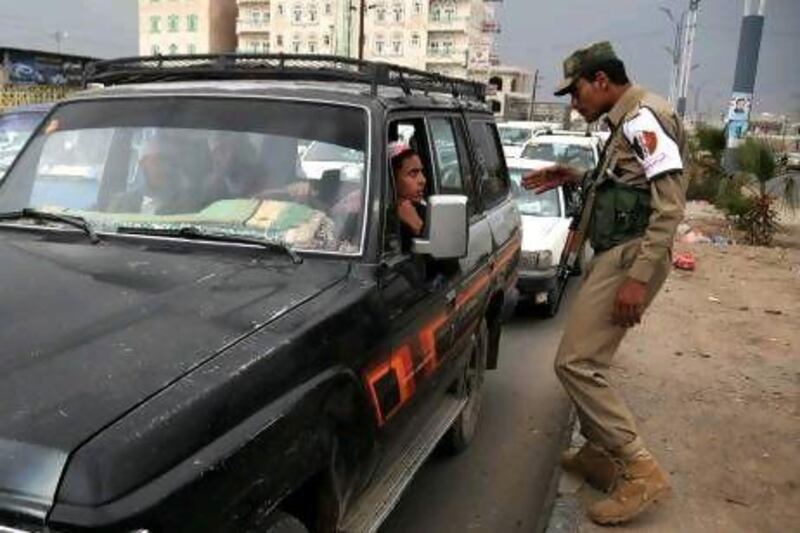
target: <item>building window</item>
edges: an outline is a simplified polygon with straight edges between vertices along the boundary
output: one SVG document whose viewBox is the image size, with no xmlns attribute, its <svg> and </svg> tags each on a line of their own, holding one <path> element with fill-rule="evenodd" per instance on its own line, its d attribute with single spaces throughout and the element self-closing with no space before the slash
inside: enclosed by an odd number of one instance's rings
<svg viewBox="0 0 800 533">
<path fill-rule="evenodd" d="M 331 15 L 332 13 L 332 5 L 330 2 L 326 2 L 324 7 L 324 11 L 325 15 Z"/>
<path fill-rule="evenodd" d="M 251 19 L 254 24 L 260 24 L 261 20 L 261 12 L 259 11 L 252 11 L 251 14 Z"/>
<path fill-rule="evenodd" d="M 177 32 L 179 29 L 179 17 L 176 15 L 170 15 L 168 18 L 168 31 L 171 32 Z"/>
<path fill-rule="evenodd" d="M 392 41 L 392 53 L 396 56 L 402 55 L 402 48 L 403 36 L 400 34 L 393 36 Z"/>
<path fill-rule="evenodd" d="M 196 15 L 188 15 L 187 18 L 187 30 L 190 32 L 196 32 L 198 29 L 198 16 Z"/>
<path fill-rule="evenodd" d="M 161 53 L 160 46 L 156 44 L 154 44 L 151 49 L 151 54 L 154 55 L 158 55 Z"/>
<path fill-rule="evenodd" d="M 173 43 L 169 45 L 169 54 L 172 55 L 176 55 L 178 52 L 178 45 Z"/>
<path fill-rule="evenodd" d="M 197 50 L 196 49 L 196 45 L 194 44 L 189 44 L 187 48 L 188 53 L 191 54 L 196 54 Z"/>
<path fill-rule="evenodd" d="M 429 51 L 430 55 L 438 55 L 439 53 L 439 43 L 436 41 L 431 41 L 429 44 Z"/>
<path fill-rule="evenodd" d="M 308 7 L 308 20 L 313 23 L 317 21 L 318 11 L 317 13 L 317 8 L 316 4 L 309 4 Z"/>
<path fill-rule="evenodd" d="M 292 49 L 294 53 L 299 53 L 301 48 L 301 41 L 299 36 L 294 36 L 292 44 Z"/>
<path fill-rule="evenodd" d="M 293 21 L 296 23 L 300 23 L 302 20 L 302 7 L 298 4 L 294 6 L 293 11 Z"/>
<path fill-rule="evenodd" d="M 284 8 L 283 4 L 278 4 L 277 7 L 277 12 L 278 16 L 283 16 L 284 14 Z"/>
<path fill-rule="evenodd" d="M 449 5 L 445 7 L 444 12 L 444 20 L 449 22 L 455 19 L 455 7 L 451 5 Z"/>
<path fill-rule="evenodd" d="M 431 20 L 437 22 L 441 20 L 441 7 L 437 6 L 432 9 L 431 14 Z"/>
<path fill-rule="evenodd" d="M 376 37 L 375 42 L 375 49 L 376 55 L 383 55 L 385 47 L 385 41 L 384 37 L 380 35 Z"/>
<path fill-rule="evenodd" d="M 308 49 L 308 53 L 313 54 L 317 53 L 317 48 L 318 50 L 316 37 L 313 36 L 309 38 L 307 49 Z"/>
<path fill-rule="evenodd" d="M 418 15 L 422 13 L 423 5 L 421 1 L 419 0 L 415 0 L 414 3 L 413 7 L 414 11 L 414 14 Z"/>
<path fill-rule="evenodd" d="M 392 8 L 393 16 L 393 20 L 396 22 L 403 22 L 404 9 L 402 3 L 395 3 Z"/>
<path fill-rule="evenodd" d="M 151 16 L 150 19 L 150 33 L 160 33 L 160 17 L 158 16 Z"/>
<path fill-rule="evenodd" d="M 277 35 L 276 38 L 276 47 L 281 48 L 283 47 L 283 36 L 281 35 Z"/>
<path fill-rule="evenodd" d="M 331 42 L 331 40 L 330 35 L 326 34 L 324 35 L 323 36 L 323 46 L 328 47 L 330 46 Z"/>
<path fill-rule="evenodd" d="M 378 6 L 376 9 L 376 19 L 378 23 L 382 23 L 385 22 L 386 16 L 386 8 L 383 6 Z"/>
<path fill-rule="evenodd" d="M 262 53 L 266 54 L 270 53 L 270 45 L 269 41 L 265 40 L 260 42 L 260 49 Z"/>
</svg>

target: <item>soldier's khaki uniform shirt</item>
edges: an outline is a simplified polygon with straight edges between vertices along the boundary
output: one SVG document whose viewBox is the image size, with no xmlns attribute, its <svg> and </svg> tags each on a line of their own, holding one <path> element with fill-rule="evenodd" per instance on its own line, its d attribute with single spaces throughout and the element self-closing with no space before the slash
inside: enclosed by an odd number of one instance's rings
<svg viewBox="0 0 800 533">
<path fill-rule="evenodd" d="M 613 155 L 606 153 L 606 157 L 616 157 L 616 162 L 611 170 L 620 182 L 639 188 L 650 188 L 652 212 L 646 232 L 641 240 L 635 260 L 628 272 L 629 277 L 647 283 L 652 276 L 655 268 L 671 251 L 675 233 L 683 215 L 688 179 L 685 175 L 683 162 L 686 154 L 686 140 L 682 122 L 672 109 L 668 102 L 636 85 L 632 85 L 607 115 L 607 121 L 612 131 L 621 126 L 624 138 Z"/>
</svg>

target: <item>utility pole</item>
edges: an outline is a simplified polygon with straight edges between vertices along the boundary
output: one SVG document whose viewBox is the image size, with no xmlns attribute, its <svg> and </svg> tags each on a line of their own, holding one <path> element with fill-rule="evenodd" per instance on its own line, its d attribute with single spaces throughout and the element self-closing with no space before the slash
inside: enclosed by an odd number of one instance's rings
<svg viewBox="0 0 800 533">
<path fill-rule="evenodd" d="M 530 107 L 529 111 L 528 120 L 533 121 L 535 110 L 536 94 L 538 85 L 539 75 L 539 69 L 536 69 L 534 75 Z"/>
<path fill-rule="evenodd" d="M 358 60 L 364 60 L 365 36 L 365 20 L 366 4 L 366 0 L 360 0 L 359 11 L 359 26 L 358 49 Z"/>
</svg>

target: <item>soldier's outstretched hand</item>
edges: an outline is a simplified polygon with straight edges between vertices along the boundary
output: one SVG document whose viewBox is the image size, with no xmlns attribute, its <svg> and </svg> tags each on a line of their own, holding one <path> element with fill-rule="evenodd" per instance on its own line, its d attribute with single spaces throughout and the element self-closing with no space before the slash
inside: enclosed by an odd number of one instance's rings
<svg viewBox="0 0 800 533">
<path fill-rule="evenodd" d="M 523 177 L 521 181 L 522 185 L 525 189 L 533 190 L 537 195 L 565 184 L 578 182 L 582 176 L 582 172 L 572 167 L 565 165 L 557 164 L 539 170 L 533 171 Z"/>
</svg>

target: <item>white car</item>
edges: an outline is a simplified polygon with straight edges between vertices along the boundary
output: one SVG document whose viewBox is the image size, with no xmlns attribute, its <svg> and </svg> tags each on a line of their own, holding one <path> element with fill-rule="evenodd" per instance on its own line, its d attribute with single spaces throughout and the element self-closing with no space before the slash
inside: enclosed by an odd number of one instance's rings
<svg viewBox="0 0 800 533">
<path fill-rule="evenodd" d="M 332 144 L 314 141 L 302 152 L 301 161 L 301 166 L 306 178 L 314 180 L 320 180 L 324 172 L 330 170 L 340 170 L 343 181 L 360 181 L 362 177 L 362 170 L 364 166 L 364 156 L 363 152 Z"/>
<path fill-rule="evenodd" d="M 551 127 L 549 123 L 525 121 L 511 121 L 498 124 L 498 130 L 503 148 L 504 154 L 506 158 L 518 158 L 524 147 L 537 133 Z"/>
<path fill-rule="evenodd" d="M 545 132 L 537 135 L 525 144 L 519 158 L 531 161 L 535 170 L 557 163 L 569 165 L 585 170 L 590 170 L 596 166 L 599 161 L 602 141 L 595 135 L 578 132 Z"/>
<path fill-rule="evenodd" d="M 539 195 L 521 187 L 521 180 L 524 175 L 541 167 L 539 162 L 522 159 L 512 159 L 507 162 L 514 194 L 522 223 L 522 242 L 517 285 L 521 298 L 531 299 L 535 304 L 543 306 L 548 316 L 555 316 L 558 310 L 561 294 L 566 284 L 558 279 L 557 267 L 568 236 L 571 219 L 568 215 L 568 199 L 563 188 L 559 187 Z"/>
</svg>

